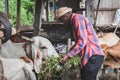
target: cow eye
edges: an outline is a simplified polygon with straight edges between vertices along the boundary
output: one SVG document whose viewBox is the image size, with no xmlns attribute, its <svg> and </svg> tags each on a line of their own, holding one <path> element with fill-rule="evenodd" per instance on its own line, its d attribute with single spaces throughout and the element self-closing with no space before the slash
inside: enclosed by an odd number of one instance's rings
<svg viewBox="0 0 120 80">
<path fill-rule="evenodd" d="M 42 49 L 47 49 L 45 46 L 41 46 L 43 47 L 39 47 Z"/>
<path fill-rule="evenodd" d="M 44 58 L 42 58 L 42 61 L 46 61 L 46 59 Z"/>
</svg>

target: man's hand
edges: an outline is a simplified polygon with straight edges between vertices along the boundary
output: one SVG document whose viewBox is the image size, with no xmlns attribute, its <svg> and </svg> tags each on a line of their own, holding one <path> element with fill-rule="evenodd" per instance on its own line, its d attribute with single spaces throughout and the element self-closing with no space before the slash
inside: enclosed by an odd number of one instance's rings
<svg viewBox="0 0 120 80">
<path fill-rule="evenodd" d="M 70 57 L 68 55 L 64 55 L 62 59 L 61 58 L 61 63 L 64 63 L 68 61 Z"/>
</svg>

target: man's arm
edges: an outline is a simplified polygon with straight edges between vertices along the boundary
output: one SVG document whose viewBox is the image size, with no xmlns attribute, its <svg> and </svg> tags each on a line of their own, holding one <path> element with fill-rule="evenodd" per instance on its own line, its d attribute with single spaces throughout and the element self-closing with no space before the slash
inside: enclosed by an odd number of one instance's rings
<svg viewBox="0 0 120 80">
<path fill-rule="evenodd" d="M 67 54 L 69 57 L 73 57 L 73 56 L 78 54 L 81 50 L 81 48 L 82 50 L 85 45 L 86 45 L 87 41 L 87 35 L 88 37 L 87 33 L 85 19 L 84 21 L 83 17 L 81 17 L 75 16 L 73 22 L 72 21 L 74 31 L 76 35 L 76 38 L 77 42 L 71 51 Z"/>
</svg>

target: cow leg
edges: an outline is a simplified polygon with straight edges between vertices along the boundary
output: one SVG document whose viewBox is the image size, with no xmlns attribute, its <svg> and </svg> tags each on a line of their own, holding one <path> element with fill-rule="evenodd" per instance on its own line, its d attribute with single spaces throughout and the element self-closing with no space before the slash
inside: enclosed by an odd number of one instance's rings
<svg viewBox="0 0 120 80">
<path fill-rule="evenodd" d="M 0 80 L 6 80 L 8 79 L 4 76 L 0 74 Z"/>
<path fill-rule="evenodd" d="M 3 74 L 3 67 L 1 59 L 0 62 L 0 74 Z"/>
<path fill-rule="evenodd" d="M 29 80 L 27 76 L 25 74 L 24 70 L 21 68 L 17 73 L 17 75 L 16 73 L 13 77 L 12 76 L 10 80 Z"/>
<path fill-rule="evenodd" d="M 106 71 L 106 70 L 108 66 L 104 65 L 103 64 L 102 75 L 105 75 Z"/>
<path fill-rule="evenodd" d="M 33 70 L 26 68 L 28 67 L 24 67 L 20 69 L 19 72 L 10 80 L 36 80 L 36 76 L 35 75 L 32 71 Z"/>
<path fill-rule="evenodd" d="M 106 65 L 102 65 L 97 75 L 97 80 L 101 79 L 99 78 L 105 75 L 107 67 Z"/>
<path fill-rule="evenodd" d="M 6 80 L 8 79 L 4 76 L 3 75 L 3 65 L 1 59 L 0 61 L 0 80 Z"/>
<path fill-rule="evenodd" d="M 120 80 L 119 75 L 119 68 L 115 68 L 114 71 L 116 74 L 117 80 Z"/>
<path fill-rule="evenodd" d="M 23 67 L 23 69 L 28 79 L 29 80 L 36 80 L 36 76 L 32 70 L 26 67 Z"/>
</svg>

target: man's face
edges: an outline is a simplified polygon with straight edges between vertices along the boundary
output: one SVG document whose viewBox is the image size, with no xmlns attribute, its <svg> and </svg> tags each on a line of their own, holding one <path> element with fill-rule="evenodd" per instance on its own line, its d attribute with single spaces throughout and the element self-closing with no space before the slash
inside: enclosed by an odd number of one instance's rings
<svg viewBox="0 0 120 80">
<path fill-rule="evenodd" d="M 59 21 L 64 23 L 66 26 L 69 25 L 69 16 L 66 14 L 62 16 L 59 18 Z"/>
</svg>

